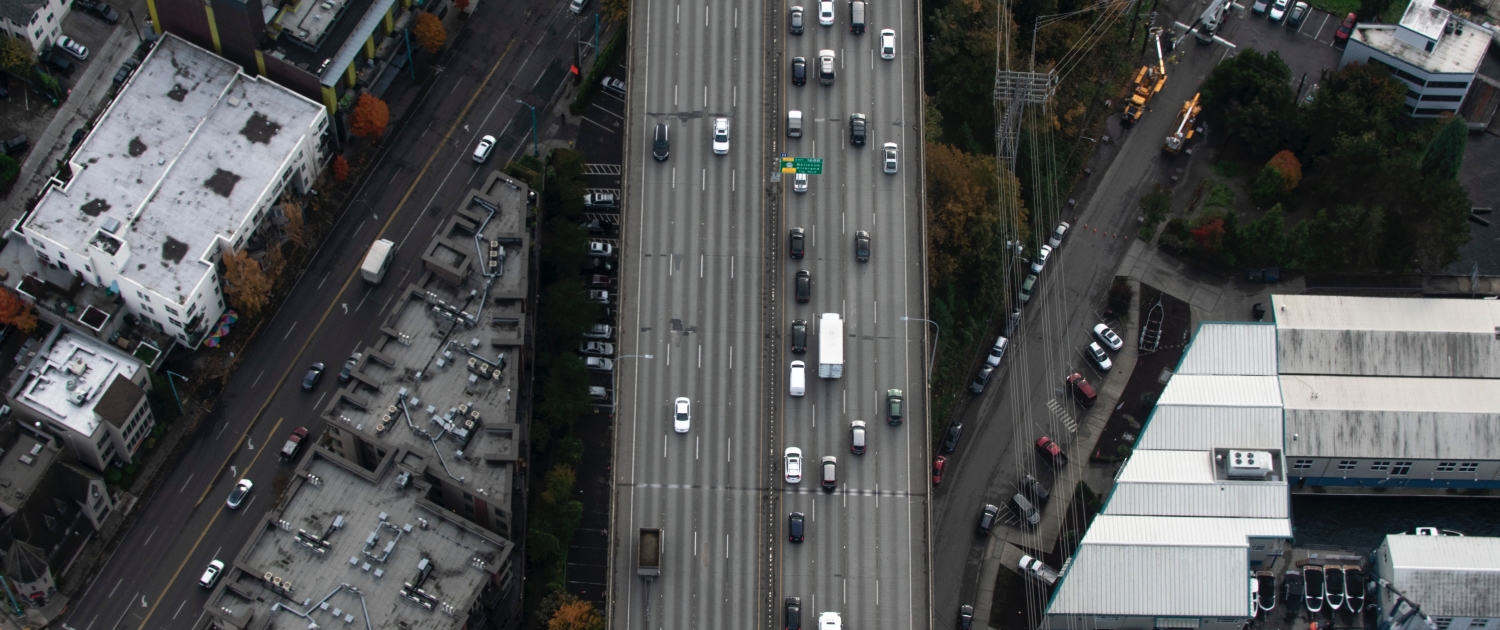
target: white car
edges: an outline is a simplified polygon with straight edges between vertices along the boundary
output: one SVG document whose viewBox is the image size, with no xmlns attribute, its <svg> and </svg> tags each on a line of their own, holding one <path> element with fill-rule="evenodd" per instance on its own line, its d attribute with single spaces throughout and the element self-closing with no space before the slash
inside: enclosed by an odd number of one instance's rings
<svg viewBox="0 0 1500 630">
<path fill-rule="evenodd" d="M 787 483 L 800 483 L 802 476 L 802 453 L 799 447 L 788 447 L 785 451 L 785 479 Z"/>
<path fill-rule="evenodd" d="M 66 52 L 80 60 L 87 60 L 89 53 L 87 48 L 78 42 L 64 35 L 60 35 L 56 41 L 56 45 L 66 51 Z"/>
<path fill-rule="evenodd" d="M 206 588 L 212 588 L 216 583 L 225 568 L 225 563 L 216 559 L 211 561 L 205 571 L 200 578 L 200 585 Z"/>
<path fill-rule="evenodd" d="M 898 172 L 898 143 L 890 142 L 883 143 L 883 169 L 886 174 L 894 174 Z"/>
<path fill-rule="evenodd" d="M 612 359 L 599 357 L 587 357 L 585 360 L 586 368 L 593 371 L 608 372 L 612 372 L 614 364 Z"/>
<path fill-rule="evenodd" d="M 880 32 L 880 55 L 882 59 L 890 60 L 895 58 L 896 35 L 894 30 L 890 29 L 885 29 Z"/>
<path fill-rule="evenodd" d="M 723 155 L 729 153 L 729 123 L 727 118 L 715 118 L 713 123 L 712 146 L 713 153 Z"/>
<path fill-rule="evenodd" d="M 1112 367 L 1112 362 L 1105 352 L 1097 342 L 1094 342 L 1089 345 L 1087 353 L 1099 368 L 1102 372 L 1108 372 Z"/>
<path fill-rule="evenodd" d="M 579 352 L 587 356 L 612 356 L 614 353 L 614 346 L 611 342 L 589 341 L 580 345 Z"/>
<path fill-rule="evenodd" d="M 995 343 L 986 359 L 986 365 L 992 367 L 997 367 L 1001 362 L 1008 347 L 1008 339 L 1004 336 L 1000 336 Z"/>
<path fill-rule="evenodd" d="M 589 241 L 589 247 L 588 256 L 593 257 L 609 257 L 613 255 L 614 251 L 613 244 L 597 241 Z"/>
<path fill-rule="evenodd" d="M 1059 247 L 1066 233 L 1070 227 L 1069 223 L 1065 222 L 1060 222 L 1048 240 L 1048 245 L 1055 249 L 1055 248 Z"/>
<path fill-rule="evenodd" d="M 1041 273 L 1053 249 L 1050 245 L 1042 245 L 1039 249 L 1037 255 L 1030 268 L 1032 273 L 1039 274 Z"/>
<path fill-rule="evenodd" d="M 625 82 L 619 79 L 611 77 L 606 77 L 601 80 L 601 86 L 602 88 L 616 92 L 623 96 L 627 90 Z"/>
<path fill-rule="evenodd" d="M 1278 22 L 1283 19 L 1289 7 L 1290 0 L 1275 0 L 1267 14 L 1268 19 L 1273 22 Z"/>
<path fill-rule="evenodd" d="M 253 483 L 247 478 L 239 481 L 227 500 L 227 507 L 231 509 L 238 509 L 243 503 L 246 498 L 253 488 Z"/>
<path fill-rule="evenodd" d="M 477 163 L 482 163 L 486 162 L 491 152 L 496 141 L 495 137 L 490 135 L 485 135 L 480 140 L 473 154 L 473 160 Z"/>
<path fill-rule="evenodd" d="M 801 173 L 797 173 L 794 177 L 794 192 L 801 193 L 807 192 L 808 188 L 808 178 L 807 174 Z"/>
<path fill-rule="evenodd" d="M 825 612 L 820 614 L 818 622 L 818 630 L 841 630 L 842 626 L 840 614 L 836 612 Z"/>
<path fill-rule="evenodd" d="M 1095 337 L 1112 351 L 1119 351 L 1123 346 L 1123 341 L 1110 327 L 1105 324 L 1101 323 L 1095 326 L 1092 331 Z"/>
<path fill-rule="evenodd" d="M 819 5 L 819 23 L 823 26 L 833 26 L 835 21 L 834 10 L 834 3 L 830 0 L 820 0 Z"/>
<path fill-rule="evenodd" d="M 609 294 L 607 290 L 589 290 L 589 298 L 594 301 L 604 304 L 609 304 Z"/>
<path fill-rule="evenodd" d="M 688 433 L 691 423 L 690 400 L 685 397 L 677 397 L 674 402 L 673 425 L 674 431 L 678 433 Z"/>
</svg>

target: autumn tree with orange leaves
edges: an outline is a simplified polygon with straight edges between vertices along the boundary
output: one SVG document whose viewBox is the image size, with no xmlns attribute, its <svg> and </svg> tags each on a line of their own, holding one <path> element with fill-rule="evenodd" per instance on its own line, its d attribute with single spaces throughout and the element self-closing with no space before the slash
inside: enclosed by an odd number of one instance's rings
<svg viewBox="0 0 1500 630">
<path fill-rule="evenodd" d="M 389 112 L 387 104 L 382 100 L 367 93 L 359 94 L 357 102 L 350 114 L 350 130 L 353 135 L 360 137 L 377 137 L 383 133 L 389 121 Z"/>
<path fill-rule="evenodd" d="M 605 622 L 603 618 L 595 609 L 592 603 L 569 596 L 558 607 L 548 622 L 548 630 L 604 630 Z"/>
<path fill-rule="evenodd" d="M 34 331 L 38 324 L 37 317 L 32 309 L 32 305 L 28 303 L 16 292 L 8 289 L 0 289 L 0 324 L 11 325 L 28 334 Z"/>
<path fill-rule="evenodd" d="M 446 30 L 441 21 L 434 14 L 423 12 L 418 15 L 413 30 L 417 43 L 430 54 L 437 54 L 442 48 L 446 42 Z"/>
<path fill-rule="evenodd" d="M 251 258 L 247 252 L 241 251 L 229 253 L 224 256 L 226 290 L 234 307 L 248 317 L 255 317 L 268 303 L 273 282 L 265 273 L 258 262 Z"/>
<path fill-rule="evenodd" d="M 348 178 L 350 169 L 348 161 L 341 155 L 335 157 L 332 164 L 333 174 L 336 181 L 344 181 Z"/>
</svg>

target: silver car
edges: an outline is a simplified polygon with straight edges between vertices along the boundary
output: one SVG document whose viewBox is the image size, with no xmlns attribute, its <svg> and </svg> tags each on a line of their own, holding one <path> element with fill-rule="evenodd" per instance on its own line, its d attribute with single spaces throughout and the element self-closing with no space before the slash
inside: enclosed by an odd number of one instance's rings
<svg viewBox="0 0 1500 630">
<path fill-rule="evenodd" d="M 712 147 L 713 153 L 719 155 L 726 155 L 729 151 L 729 123 L 727 118 L 715 118 L 713 124 Z"/>
<path fill-rule="evenodd" d="M 890 141 L 883 144 L 883 154 L 884 172 L 888 174 L 894 174 L 898 172 L 898 144 Z"/>
</svg>

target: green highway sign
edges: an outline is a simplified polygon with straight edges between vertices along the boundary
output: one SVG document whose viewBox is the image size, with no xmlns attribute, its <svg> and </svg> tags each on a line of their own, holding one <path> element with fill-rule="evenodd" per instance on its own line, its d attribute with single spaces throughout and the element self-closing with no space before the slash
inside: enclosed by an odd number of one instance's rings
<svg viewBox="0 0 1500 630">
<path fill-rule="evenodd" d="M 821 175 L 823 168 L 823 159 L 819 158 L 781 157 L 781 169 L 783 173 L 798 173 L 812 175 Z"/>
</svg>

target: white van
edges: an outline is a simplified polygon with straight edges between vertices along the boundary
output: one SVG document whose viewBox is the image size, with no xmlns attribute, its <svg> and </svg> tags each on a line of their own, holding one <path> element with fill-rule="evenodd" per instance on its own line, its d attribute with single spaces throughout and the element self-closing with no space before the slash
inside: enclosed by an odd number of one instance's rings
<svg viewBox="0 0 1500 630">
<path fill-rule="evenodd" d="M 803 361 L 798 360 L 791 363 L 791 369 L 789 385 L 789 395 L 799 397 L 805 395 L 805 365 Z"/>
<path fill-rule="evenodd" d="M 788 113 L 788 124 L 787 129 L 788 133 L 788 137 L 799 138 L 802 136 L 802 130 L 803 116 L 801 111 L 797 110 L 790 110 Z"/>
</svg>

